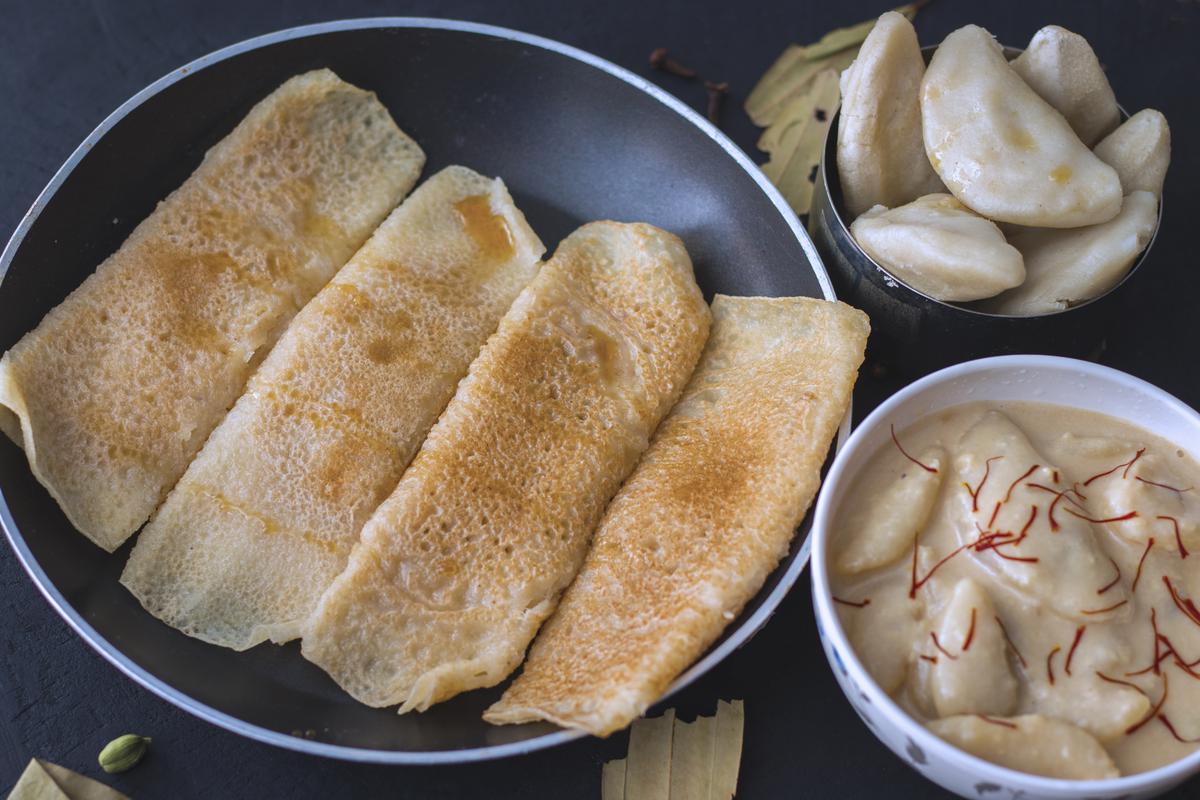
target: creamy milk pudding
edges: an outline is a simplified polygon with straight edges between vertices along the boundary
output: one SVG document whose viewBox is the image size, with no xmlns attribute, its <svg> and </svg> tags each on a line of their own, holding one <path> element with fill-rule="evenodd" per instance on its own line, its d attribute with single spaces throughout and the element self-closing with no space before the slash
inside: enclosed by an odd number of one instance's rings
<svg viewBox="0 0 1200 800">
<path fill-rule="evenodd" d="M 898 430 L 855 480 L 835 518 L 830 567 L 835 604 L 848 637 L 872 677 L 905 709 L 947 742 L 1003 766 L 1053 778 L 1098 779 L 1145 771 L 1179 759 L 1200 747 L 1200 611 L 1192 598 L 1200 598 L 1200 466 L 1178 447 L 1138 427 L 1098 413 L 1045 403 L 967 403 L 931 414 L 905 430 Z"/>
</svg>

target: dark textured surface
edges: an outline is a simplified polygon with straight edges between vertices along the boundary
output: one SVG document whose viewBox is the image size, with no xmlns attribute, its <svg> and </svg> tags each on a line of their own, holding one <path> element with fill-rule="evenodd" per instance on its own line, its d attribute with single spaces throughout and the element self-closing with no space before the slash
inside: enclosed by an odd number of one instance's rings
<svg viewBox="0 0 1200 800">
<path fill-rule="evenodd" d="M 704 93 L 695 85 L 652 73 L 644 66 L 648 50 L 662 44 L 712 78 L 730 80 L 737 102 L 787 41 L 808 41 L 830 28 L 876 14 L 888 4 L 877 2 L 747 4 L 670 2 L 575 5 L 552 0 L 507 4 L 479 2 L 304 3 L 160 3 L 98 0 L 90 3 L 8 3 L 0 36 L 0 233 L 6 238 L 43 185 L 76 145 L 108 112 L 151 80 L 210 50 L 269 30 L 338 17 L 405 14 L 455 17 L 504 25 L 563 40 L 648 75 L 700 108 Z M 624 752 L 625 736 L 583 742 L 510 761 L 448 768 L 367 767 L 309 758 L 246 741 L 187 716 L 128 681 L 99 658 L 49 609 L 6 547 L 0 554 L 0 790 L 13 781 L 33 754 L 95 775 L 94 756 L 111 737 L 130 730 L 154 737 L 151 754 L 138 769 L 110 781 L 135 797 L 595 797 L 599 791 L 599 763 Z M 926 43 L 969 21 L 985 25 L 1006 42 L 1019 44 L 1044 23 L 1057 22 L 1087 35 L 1105 62 L 1118 97 L 1131 111 L 1150 105 L 1164 110 L 1172 124 L 1175 152 L 1165 200 L 1166 216 L 1155 250 L 1129 297 L 1128 318 L 1111 331 L 1102 361 L 1157 383 L 1195 406 L 1200 390 L 1190 351 L 1197 330 L 1193 311 L 1200 282 L 1185 239 L 1197 206 L 1190 189 L 1197 173 L 1195 79 L 1200 61 L 1200 5 L 1175 0 L 969 3 L 941 1 L 923 12 L 917 28 Z M 875 742 L 842 699 L 819 652 L 804 579 L 760 636 L 676 699 L 684 716 L 710 712 L 717 696 L 746 698 L 747 724 L 740 797 L 925 797 L 938 792 Z M 886 375 L 863 378 L 857 400 L 859 417 L 895 386 Z M 725 128 L 751 154 L 755 132 L 734 101 L 725 111 Z"/>
</svg>

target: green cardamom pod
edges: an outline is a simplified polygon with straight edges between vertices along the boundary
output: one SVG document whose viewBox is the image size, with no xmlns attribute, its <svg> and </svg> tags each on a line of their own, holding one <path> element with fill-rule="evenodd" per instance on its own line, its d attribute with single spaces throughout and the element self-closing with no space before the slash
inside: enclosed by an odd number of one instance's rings
<svg viewBox="0 0 1200 800">
<path fill-rule="evenodd" d="M 98 762 L 101 768 L 107 773 L 120 773 L 131 769 L 142 759 L 152 739 L 133 734 L 125 734 L 108 743 L 101 751 L 98 757 Z"/>
</svg>

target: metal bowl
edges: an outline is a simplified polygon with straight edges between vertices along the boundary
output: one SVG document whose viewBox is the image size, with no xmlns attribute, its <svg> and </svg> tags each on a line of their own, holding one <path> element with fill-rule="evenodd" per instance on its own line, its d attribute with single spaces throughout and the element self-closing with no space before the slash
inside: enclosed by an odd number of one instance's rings
<svg viewBox="0 0 1200 800">
<path fill-rule="evenodd" d="M 840 113 L 831 122 L 818 170 L 808 228 L 820 255 L 829 268 L 839 298 L 867 312 L 873 323 L 869 357 L 908 376 L 921 375 L 948 365 L 984 356 L 1031 353 L 1088 358 L 1097 355 L 1113 320 L 1122 313 L 1124 289 L 1147 258 L 1162 221 L 1163 204 L 1160 196 L 1155 234 L 1123 278 L 1107 292 L 1075 306 L 1051 314 L 1030 316 L 1010 316 L 985 312 L 969 305 L 938 300 L 908 285 L 864 252 L 849 232 L 849 222 L 843 214 L 843 198 L 835 159 Z M 1022 50 L 1005 46 L 1005 56 L 1012 61 Z M 927 62 L 937 48 L 921 48 Z M 1129 117 L 1121 107 L 1122 122 Z"/>
<path fill-rule="evenodd" d="M 296 73 L 328 65 L 346 80 L 373 90 L 428 154 L 426 175 L 455 162 L 503 177 L 532 225 L 550 248 L 582 222 L 604 218 L 651 221 L 682 236 L 694 260 L 697 278 L 706 294 L 833 296 L 831 284 L 804 230 L 778 193 L 740 150 L 708 122 L 656 86 L 600 58 L 552 41 L 500 28 L 444 20 L 391 18 L 334 22 L 278 32 L 220 50 L 172 72 L 129 99 L 88 136 L 38 197 L 0 257 L 0 351 L 14 344 L 124 240 L 134 225 L 197 166 L 206 150 L 228 132 L 256 101 Z M 303 752 L 363 761 L 418 764 L 461 762 L 520 754 L 580 737 L 547 724 L 496 727 L 483 722 L 480 715 L 504 687 L 466 693 L 421 715 L 360 706 L 290 646 L 262 645 L 241 654 L 188 638 L 151 617 L 117 581 L 131 544 L 108 556 L 75 531 L 30 472 L 22 451 L 5 439 L 0 442 L 0 521 L 20 561 L 49 602 L 86 641 L 117 668 L 156 694 L 199 717 L 245 736 Z M 769 618 L 808 560 L 804 533 L 752 603 L 711 650 L 674 683 L 672 692 L 696 679 L 748 639 Z"/>
</svg>

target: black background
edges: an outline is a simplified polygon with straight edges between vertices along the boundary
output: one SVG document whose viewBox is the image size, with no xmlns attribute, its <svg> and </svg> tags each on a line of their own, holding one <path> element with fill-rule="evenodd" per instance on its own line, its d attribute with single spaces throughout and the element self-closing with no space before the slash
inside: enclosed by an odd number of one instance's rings
<svg viewBox="0 0 1200 800">
<path fill-rule="evenodd" d="M 84 136 L 121 102 L 156 78 L 211 50 L 279 28 L 345 17 L 408 15 L 459 18 L 513 27 L 576 45 L 649 77 L 701 110 L 705 103 L 701 87 L 648 69 L 646 54 L 662 45 L 710 78 L 729 81 L 734 92 L 721 124 L 751 156 L 757 133 L 739 106 L 756 79 L 788 42 L 810 42 L 829 29 L 876 15 L 891 5 L 887 0 L 758 3 L 615 0 L 602 4 L 547 0 L 508 3 L 465 0 L 406 2 L 303 2 L 96 0 L 89 2 L 0 3 L 0 235 L 7 238 L 44 184 Z M 105 780 L 137 798 L 312 797 L 598 797 L 601 762 L 625 754 L 626 735 L 586 741 L 508 761 L 439 768 L 362 766 L 307 757 L 249 741 L 187 716 L 131 682 L 96 655 L 49 609 L 6 547 L 0 558 L 0 790 L 12 783 L 32 755 L 96 776 L 95 755 L 107 740 L 130 730 L 154 737 L 151 754 L 137 770 Z M 1195 351 L 1198 272 L 1194 250 L 1196 155 L 1200 6 L 1195 0 L 1047 0 L 976 3 L 938 0 L 920 14 L 916 27 L 925 45 L 968 21 L 986 26 L 1003 42 L 1019 46 L 1042 24 L 1059 23 L 1088 37 L 1104 62 L 1118 98 L 1130 113 L 1148 105 L 1162 110 L 1171 122 L 1175 148 L 1164 200 L 1165 218 L 1151 257 L 1127 291 L 1125 314 L 1111 328 L 1100 361 L 1156 383 L 1195 407 L 1200 400 Z M 807 585 L 803 579 L 758 637 L 672 701 L 683 717 L 712 712 L 717 698 L 745 698 L 748 720 L 738 797 L 926 797 L 940 794 L 875 741 L 843 700 L 819 651 Z M 902 381 L 867 369 L 855 395 L 858 419 Z"/>
</svg>

